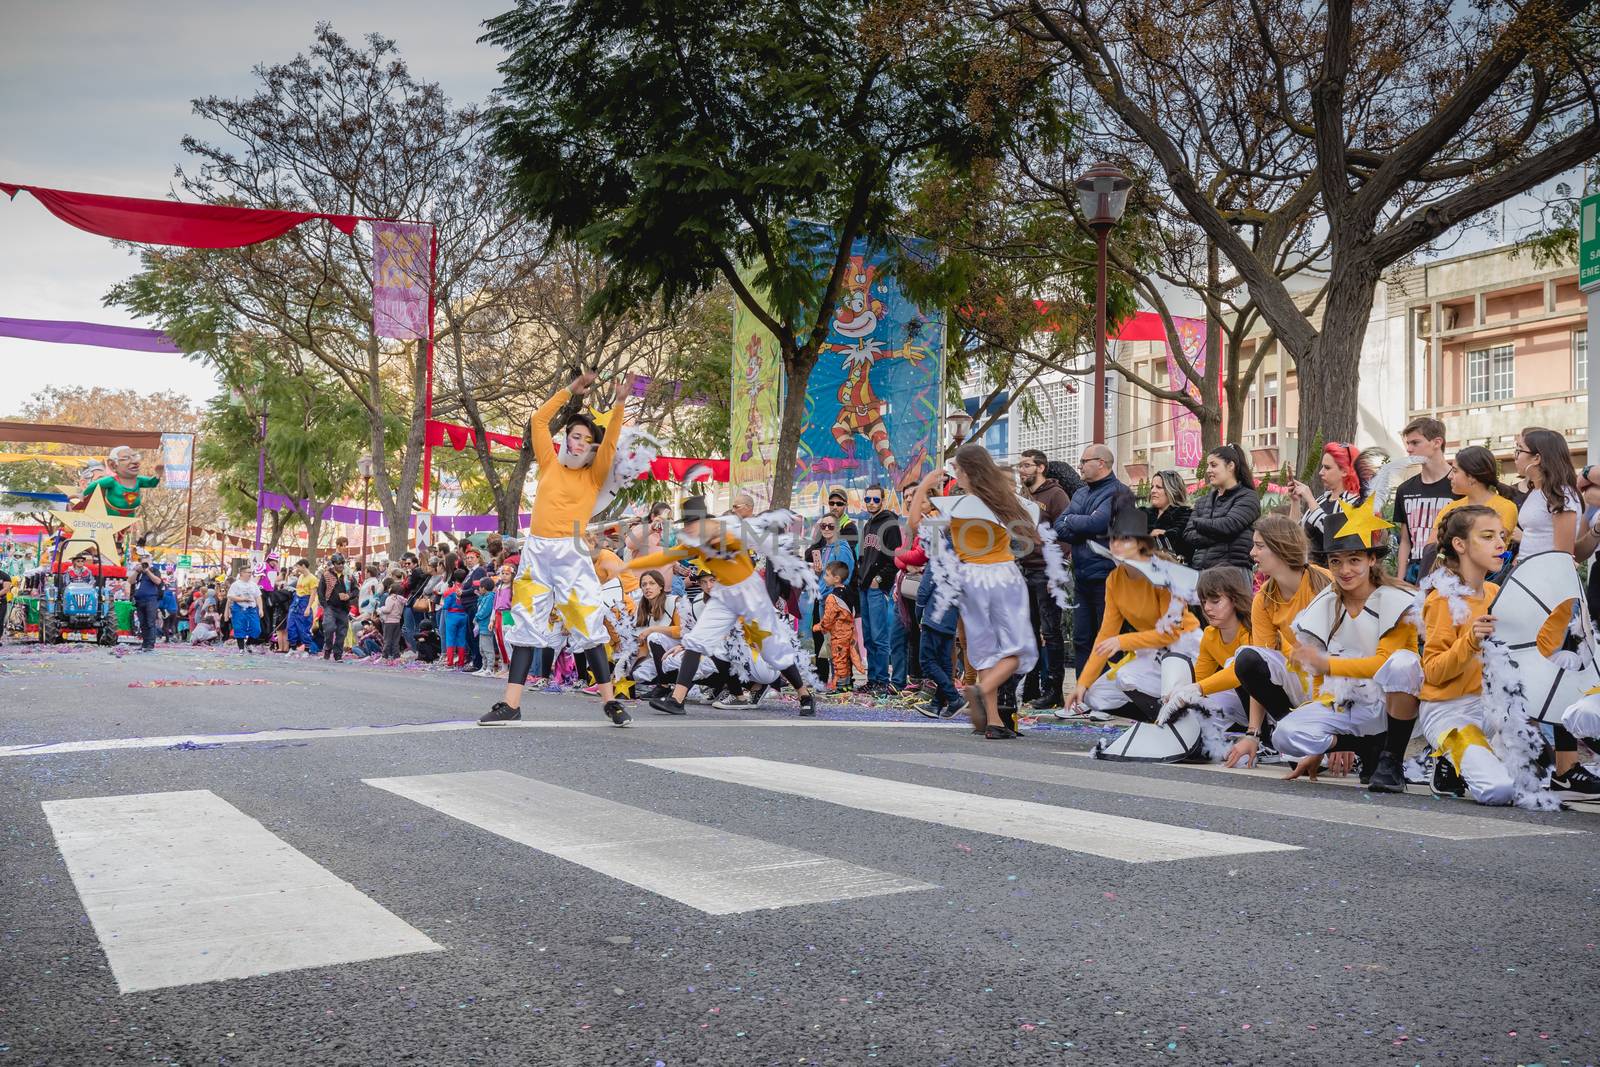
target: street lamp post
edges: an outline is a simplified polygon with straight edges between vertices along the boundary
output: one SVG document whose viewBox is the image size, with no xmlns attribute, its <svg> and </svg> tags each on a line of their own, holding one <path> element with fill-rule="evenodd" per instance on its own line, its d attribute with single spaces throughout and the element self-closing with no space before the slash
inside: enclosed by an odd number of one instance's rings
<svg viewBox="0 0 1600 1067">
<path fill-rule="evenodd" d="M 358 469 L 363 479 L 362 538 L 361 568 L 363 573 L 367 564 L 368 548 L 368 515 L 370 483 L 373 469 L 373 460 L 370 453 L 361 456 L 358 460 Z"/>
<path fill-rule="evenodd" d="M 974 421 L 973 417 L 962 408 L 951 408 L 946 417 L 946 421 L 950 429 L 952 440 L 951 447 L 952 451 L 959 448 L 965 441 Z"/>
<path fill-rule="evenodd" d="M 1099 162 L 1092 166 L 1076 183 L 1080 205 L 1088 225 L 1095 235 L 1097 248 L 1095 314 L 1095 368 L 1093 394 L 1093 421 L 1094 443 L 1104 444 L 1105 439 L 1106 389 L 1105 385 L 1107 297 L 1107 244 L 1109 233 L 1123 214 L 1132 182 L 1114 165 L 1108 162 Z"/>
</svg>

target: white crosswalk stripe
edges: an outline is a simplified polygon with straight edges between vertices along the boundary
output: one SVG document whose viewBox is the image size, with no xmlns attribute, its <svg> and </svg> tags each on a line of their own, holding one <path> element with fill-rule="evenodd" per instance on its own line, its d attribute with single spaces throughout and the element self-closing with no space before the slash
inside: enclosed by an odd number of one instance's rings
<svg viewBox="0 0 1600 1067">
<path fill-rule="evenodd" d="M 41 805 L 120 990 L 125 993 L 439 950 L 440 946 L 268 831 L 261 824 L 208 790 L 49 801 Z"/>
<path fill-rule="evenodd" d="M 366 780 L 366 784 L 397 794 L 495 834 L 711 914 L 724 914 L 932 889 L 931 884 L 742 835 L 730 833 L 502 771 L 485 771 Z"/>
<path fill-rule="evenodd" d="M 862 810 L 1018 839 L 1107 858 L 1137 863 L 1268 852 L 1297 851 L 1298 846 L 1027 801 L 1011 800 L 802 765 L 748 757 L 693 757 L 635 760 L 641 764 L 765 790 L 791 794 Z"/>
<path fill-rule="evenodd" d="M 957 753 L 920 753 L 873 756 L 880 759 L 927 767 L 991 775 L 1139 797 L 1227 808 L 1255 814 L 1276 815 L 1452 840 L 1467 840 L 1574 833 L 1578 831 L 1510 819 L 1481 817 L 1459 812 L 1419 810 L 1401 803 L 1384 803 L 1367 799 L 1334 799 L 1293 795 L 1285 791 L 1204 785 L 1186 778 L 1149 776 L 1136 773 L 1043 764 L 1012 759 Z"/>
</svg>

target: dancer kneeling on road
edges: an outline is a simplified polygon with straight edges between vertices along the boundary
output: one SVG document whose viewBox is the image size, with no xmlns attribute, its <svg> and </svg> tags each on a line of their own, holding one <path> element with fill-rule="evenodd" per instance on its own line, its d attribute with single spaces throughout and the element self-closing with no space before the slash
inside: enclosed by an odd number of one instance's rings
<svg viewBox="0 0 1600 1067">
<path fill-rule="evenodd" d="M 1176 722 L 1189 713 L 1199 713 L 1205 754 L 1214 760 L 1225 754 L 1227 747 L 1222 734 L 1227 725 L 1247 726 L 1249 697 L 1231 669 L 1236 654 L 1248 646 L 1251 634 L 1247 623 L 1254 609 L 1246 572 L 1230 565 L 1217 565 L 1199 573 L 1195 593 L 1208 624 L 1201 633 L 1192 682 L 1177 686 L 1164 701 L 1158 723 Z"/>
<path fill-rule="evenodd" d="M 614 696 L 605 648 L 607 640 L 600 583 L 580 536 L 613 472 L 626 412 L 618 411 L 608 431 L 603 432 L 591 416 L 579 413 L 567 419 L 562 450 L 558 454 L 551 435 L 551 421 L 572 396 L 583 396 L 595 382 L 595 373 L 586 371 L 542 406 L 532 417 L 532 445 L 539 470 L 528 538 L 522 543 L 518 570 L 512 584 L 511 610 L 514 624 L 504 635 L 510 651 L 508 679 L 504 697 L 478 722 L 489 725 L 521 719 L 520 702 L 537 650 L 554 650 L 565 643 L 581 666 L 586 665 L 596 684 L 606 714 L 616 726 L 626 726 L 632 718 Z M 618 405 L 624 404 L 625 390 L 619 390 Z"/>
<path fill-rule="evenodd" d="M 1199 648 L 1198 622 L 1169 588 L 1158 588 L 1137 566 L 1156 560 L 1156 541 L 1149 533 L 1148 516 L 1136 507 L 1122 506 L 1113 514 L 1109 531 L 1109 549 L 1118 565 L 1106 579 L 1104 616 L 1092 652 L 1068 702 L 1068 709 L 1086 707 L 1103 715 L 1120 715 L 1143 722 L 1155 722 L 1163 697 L 1161 657 L 1169 652 L 1183 656 L 1193 663 Z M 1113 657 L 1121 657 L 1104 678 L 1101 673 Z"/>
<path fill-rule="evenodd" d="M 654 709 L 671 715 L 685 715 L 684 700 L 699 671 L 702 658 L 721 654 L 736 626 L 741 628 L 753 660 L 761 660 L 791 683 L 800 695 L 800 716 L 815 716 L 815 697 L 798 668 L 797 644 L 779 631 L 782 626 L 762 578 L 757 573 L 743 544 L 727 530 L 722 520 L 711 518 L 701 497 L 689 497 L 683 505 L 679 546 L 633 559 L 627 566 L 635 571 L 662 568 L 682 560 L 697 561 L 715 577 L 717 584 L 683 643 L 684 649 L 672 693 L 649 701 Z"/>
<path fill-rule="evenodd" d="M 1328 520 L 1323 539 L 1334 583 L 1322 591 L 1293 623 L 1299 643 L 1288 658 L 1312 677 L 1312 699 L 1282 718 L 1274 731 L 1279 751 L 1300 761 L 1288 777 L 1316 776 L 1325 754 L 1334 753 L 1329 770 L 1342 774 L 1353 760 L 1359 763 L 1360 779 L 1375 792 L 1403 792 L 1405 784 L 1401 769 L 1404 741 L 1399 742 L 1399 756 L 1391 751 L 1389 723 L 1399 723 L 1408 742 L 1423 679 L 1414 623 L 1414 592 L 1386 575 L 1381 562 L 1389 550 L 1382 533 L 1394 527 L 1375 512 L 1386 496 L 1378 490 L 1359 508 L 1340 501 L 1340 515 Z"/>
</svg>

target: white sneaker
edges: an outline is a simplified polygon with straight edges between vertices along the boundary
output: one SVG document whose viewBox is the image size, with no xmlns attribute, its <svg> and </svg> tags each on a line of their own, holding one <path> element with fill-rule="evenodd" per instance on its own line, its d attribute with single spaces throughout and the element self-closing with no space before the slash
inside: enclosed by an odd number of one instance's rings
<svg viewBox="0 0 1600 1067">
<path fill-rule="evenodd" d="M 1112 721 L 1114 716 L 1106 712 L 1098 710 L 1090 710 L 1085 717 L 1090 721 L 1097 723 L 1103 723 Z"/>
</svg>

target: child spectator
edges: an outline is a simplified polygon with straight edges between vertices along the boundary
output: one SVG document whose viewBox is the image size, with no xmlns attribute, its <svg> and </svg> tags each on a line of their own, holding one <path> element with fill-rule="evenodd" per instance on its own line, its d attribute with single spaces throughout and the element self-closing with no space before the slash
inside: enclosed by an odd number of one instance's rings
<svg viewBox="0 0 1600 1067">
<path fill-rule="evenodd" d="M 856 641 L 856 623 L 858 612 L 854 603 L 855 591 L 849 583 L 850 568 L 843 560 L 827 563 L 824 569 L 824 580 L 826 584 L 821 621 L 815 627 L 816 633 L 825 634 L 830 642 L 834 677 L 833 688 L 841 693 L 851 691 L 855 671 L 864 669 Z"/>
<path fill-rule="evenodd" d="M 497 583 L 493 576 L 485 576 L 479 580 L 477 592 L 477 604 L 474 620 L 474 625 L 480 652 L 481 667 L 476 673 L 481 676 L 493 676 L 498 674 L 501 664 L 494 626 L 494 619 L 498 597 Z"/>
<path fill-rule="evenodd" d="M 383 650 L 383 638 L 380 626 L 376 619 L 369 617 L 364 620 L 353 652 L 359 657 L 369 657 L 380 655 Z M 397 625 L 396 641 L 398 642 L 398 622 Z"/>
<path fill-rule="evenodd" d="M 443 588 L 441 605 L 444 627 L 445 665 L 450 666 L 465 666 L 468 659 L 466 645 L 469 617 L 461 601 L 462 586 L 468 573 L 459 567 L 450 575 L 450 583 Z"/>
<path fill-rule="evenodd" d="M 426 618 L 421 621 L 416 637 L 416 653 L 418 662 L 430 663 L 438 661 L 441 649 L 441 639 L 431 618 Z"/>
<path fill-rule="evenodd" d="M 383 589 L 381 605 L 378 609 L 378 618 L 382 628 L 383 638 L 383 658 L 391 662 L 397 659 L 401 652 L 403 621 L 406 604 L 406 597 L 398 592 L 399 580 L 392 577 L 386 581 Z"/>
</svg>

